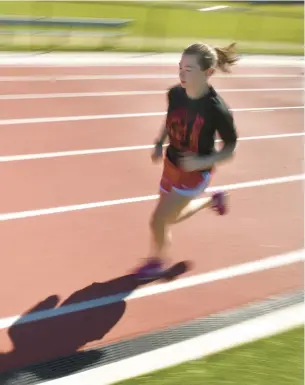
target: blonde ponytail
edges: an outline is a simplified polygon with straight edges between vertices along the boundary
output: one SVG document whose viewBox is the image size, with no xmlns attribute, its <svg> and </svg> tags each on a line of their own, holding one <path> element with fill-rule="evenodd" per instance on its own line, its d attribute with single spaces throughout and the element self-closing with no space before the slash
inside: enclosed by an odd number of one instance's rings
<svg viewBox="0 0 305 385">
<path fill-rule="evenodd" d="M 214 47 L 217 54 L 217 62 L 216 67 L 220 69 L 221 71 L 226 72 L 230 72 L 230 66 L 234 65 L 239 59 L 238 55 L 235 49 L 236 45 L 235 41 L 228 46 L 222 48 L 218 47 Z"/>
</svg>

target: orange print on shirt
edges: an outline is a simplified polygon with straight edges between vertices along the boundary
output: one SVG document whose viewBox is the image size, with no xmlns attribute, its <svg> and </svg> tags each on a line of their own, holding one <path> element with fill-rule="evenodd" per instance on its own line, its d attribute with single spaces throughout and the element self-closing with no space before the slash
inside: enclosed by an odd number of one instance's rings
<svg viewBox="0 0 305 385">
<path fill-rule="evenodd" d="M 198 151 L 198 144 L 200 132 L 204 125 L 204 119 L 201 115 L 197 114 L 196 117 L 195 122 L 193 123 L 190 140 L 190 150 L 197 153 Z"/>
<path fill-rule="evenodd" d="M 172 145 L 176 147 L 177 148 L 181 149 L 181 144 L 185 139 L 186 134 L 187 130 L 186 117 L 186 111 L 184 108 L 180 108 L 175 110 L 168 115 L 167 120 L 167 126 Z"/>
</svg>

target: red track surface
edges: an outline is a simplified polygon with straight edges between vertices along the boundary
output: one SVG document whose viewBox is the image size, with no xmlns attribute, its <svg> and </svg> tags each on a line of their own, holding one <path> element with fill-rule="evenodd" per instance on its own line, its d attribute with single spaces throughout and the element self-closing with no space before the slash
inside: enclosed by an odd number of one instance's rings
<svg viewBox="0 0 305 385">
<path fill-rule="evenodd" d="M 0 285 L 0 318 L 25 314 L 51 296 L 42 307 L 47 308 L 100 297 L 118 292 L 135 289 L 126 275 L 148 251 L 148 220 L 156 201 L 148 201 L 0 222 L 2 266 Z M 0 371 L 10 368 L 51 358 L 154 330 L 277 294 L 303 287 L 302 263 L 297 264 L 172 292 L 115 304 L 109 306 L 0 330 Z M 202 213 L 175 227 L 172 254 L 174 261 L 191 259 L 194 264 L 188 276 L 295 250 L 303 247 L 303 206 L 302 181 L 236 190 L 231 193 L 231 214 L 221 219 L 210 213 Z M 150 163 L 150 149 L 38 160 L 0 163 L 1 192 L 0 213 L 4 213 L 156 194 L 161 170 Z M 135 118 L 0 126 L 0 155 L 10 155 L 151 144 L 158 131 L 163 117 Z M 239 145 L 235 162 L 219 168 L 212 185 L 230 184 L 303 173 L 303 137 L 286 138 L 243 141 Z M 113 114 L 165 111 L 164 95 L 134 96 L 0 101 L 0 119 L 100 114 Z M 119 80 L 2 82 L 2 93 L 44 93 L 139 90 L 162 90 L 174 83 L 171 79 Z M 303 109 L 256 112 L 240 112 L 235 114 L 240 137 L 301 132 L 303 128 Z M 300 91 L 273 92 L 223 93 L 232 108 L 276 107 L 304 105 Z M 40 68 L 43 75 L 174 73 L 175 67 L 130 67 L 120 68 Z M 279 88 L 302 87 L 300 78 L 264 78 L 214 79 L 216 88 Z M 241 68 L 234 73 L 300 74 L 297 68 Z M 0 68 L 0 76 L 38 76 L 38 68 Z"/>
</svg>

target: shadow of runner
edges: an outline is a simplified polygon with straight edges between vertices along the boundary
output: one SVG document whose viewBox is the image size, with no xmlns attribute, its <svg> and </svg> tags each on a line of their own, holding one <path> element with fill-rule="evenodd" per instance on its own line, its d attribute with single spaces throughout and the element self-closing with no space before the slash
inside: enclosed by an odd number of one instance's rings
<svg viewBox="0 0 305 385">
<path fill-rule="evenodd" d="M 125 298 L 140 286 L 145 284 L 135 281 L 133 275 L 127 275 L 102 283 L 94 283 L 74 293 L 58 306 L 60 300 L 57 295 L 52 295 L 30 309 L 9 328 L 8 334 L 13 344 L 13 351 L 6 353 L 0 353 L 0 384 L 20 384 L 20 376 L 26 375 L 38 380 L 54 379 L 80 371 L 99 362 L 103 357 L 103 351 L 92 348 L 84 351 L 79 351 L 87 344 L 97 340 L 100 348 L 100 340 L 119 322 L 126 310 Z M 171 268 L 163 280 L 171 280 L 184 273 L 188 268 L 187 263 L 181 262 Z M 69 313 L 67 314 L 60 314 L 62 310 Z M 47 315 L 48 319 L 38 319 Z M 81 310 L 85 302 L 86 309 Z M 101 307 L 102 296 L 104 303 Z M 109 297 L 109 304 L 105 297 Z M 88 305 L 93 306 L 88 309 Z"/>
<path fill-rule="evenodd" d="M 35 376 L 41 379 L 52 379 L 81 370 L 99 360 L 102 356 L 102 352 L 93 349 L 83 352 L 78 351 L 87 343 L 101 340 L 117 323 L 123 315 L 126 309 L 125 297 L 134 291 L 138 286 L 130 274 L 104 283 L 95 283 L 74 293 L 58 307 L 59 299 L 58 295 L 52 295 L 23 314 L 19 320 L 9 328 L 8 333 L 14 347 L 12 351 L 6 354 L 0 353 L 0 373 L 10 370 L 5 374 L 0 374 L 0 385 L 14 376 L 11 370 L 24 368 L 23 372 L 35 372 Z M 78 306 L 85 301 L 91 301 L 94 306 L 94 301 L 107 296 L 114 296 L 117 302 L 77 312 L 72 312 L 73 307 Z M 48 311 L 53 317 L 34 321 L 36 317 Z M 71 313 L 58 316 L 54 316 L 60 309 L 67 310 L 72 306 Z M 49 360 L 55 360 L 51 366 L 42 364 Z M 79 352 L 77 360 L 71 356 Z M 66 362 L 69 355 L 71 357 L 68 367 Z"/>
</svg>

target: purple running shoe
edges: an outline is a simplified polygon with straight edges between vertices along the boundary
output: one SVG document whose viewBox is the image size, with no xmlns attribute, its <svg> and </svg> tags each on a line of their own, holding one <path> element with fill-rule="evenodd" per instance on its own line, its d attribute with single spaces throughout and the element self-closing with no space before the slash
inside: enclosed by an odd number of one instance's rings
<svg viewBox="0 0 305 385">
<path fill-rule="evenodd" d="M 153 280 L 162 277 L 165 272 L 163 268 L 163 263 L 161 259 L 159 258 L 148 258 L 150 259 L 146 260 L 145 264 L 139 267 L 135 272 L 135 277 L 137 280 L 146 281 Z"/>
<path fill-rule="evenodd" d="M 217 212 L 218 212 L 219 215 L 224 215 L 228 212 L 227 203 L 227 198 L 228 194 L 222 191 L 221 191 L 213 194 L 212 199 L 212 209 Z"/>
</svg>

